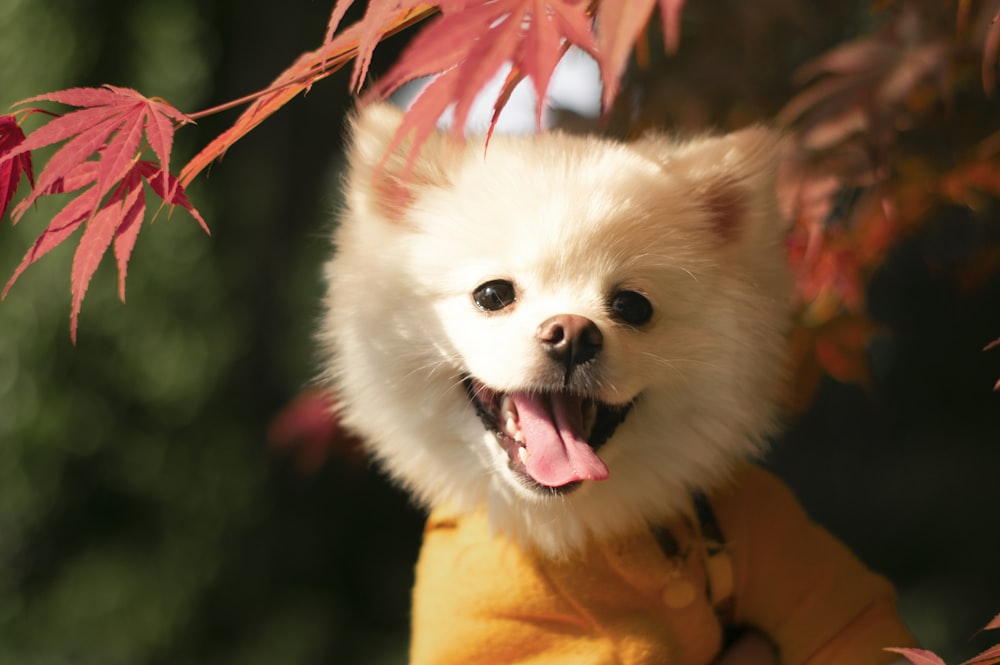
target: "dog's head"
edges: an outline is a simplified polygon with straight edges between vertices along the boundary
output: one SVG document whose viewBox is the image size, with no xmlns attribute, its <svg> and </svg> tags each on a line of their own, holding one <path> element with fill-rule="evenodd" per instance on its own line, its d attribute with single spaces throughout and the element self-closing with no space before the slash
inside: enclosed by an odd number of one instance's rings
<svg viewBox="0 0 1000 665">
<path fill-rule="evenodd" d="M 322 332 L 344 422 L 364 436 L 378 461 L 427 505 L 449 504 L 459 511 L 488 510 L 496 527 L 554 553 L 567 551 L 593 535 L 607 535 L 670 516 L 686 502 L 689 492 L 718 483 L 737 462 L 757 452 L 772 428 L 780 385 L 789 290 L 773 184 L 778 140 L 763 128 L 681 142 L 652 136 L 631 144 L 553 134 L 525 138 L 495 137 L 484 155 L 481 141 L 460 145 L 434 134 L 411 162 L 408 144 L 389 152 L 401 115 L 388 107 L 374 105 L 355 118 L 345 191 L 346 203 L 335 238 L 336 254 L 328 266 L 329 298 Z"/>
</svg>

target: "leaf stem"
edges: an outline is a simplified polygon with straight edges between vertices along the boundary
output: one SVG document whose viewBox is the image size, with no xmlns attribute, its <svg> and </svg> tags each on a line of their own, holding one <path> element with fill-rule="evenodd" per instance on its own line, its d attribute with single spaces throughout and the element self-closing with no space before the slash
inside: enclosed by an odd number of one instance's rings
<svg viewBox="0 0 1000 665">
<path fill-rule="evenodd" d="M 54 118 L 63 116 L 62 114 L 35 107 L 31 107 L 27 108 L 23 108 L 10 112 L 17 120 L 17 124 L 20 125 L 29 117 L 35 113 L 41 113 Z"/>
<path fill-rule="evenodd" d="M 300 85 L 306 82 L 310 85 L 323 79 L 339 70 L 352 58 L 357 54 L 358 46 L 356 45 L 346 51 L 352 54 L 348 57 L 341 59 L 324 58 L 321 65 L 318 69 L 307 71 L 294 78 L 241 97 L 188 115 L 189 118 L 196 120 L 254 102 L 263 97 L 290 87 Z M 425 19 L 438 11 L 433 5 L 427 5 L 414 12 L 404 20 L 385 31 L 379 41 L 383 40 L 400 32 Z M 317 51 L 329 45 L 331 41 L 327 41 Z"/>
</svg>

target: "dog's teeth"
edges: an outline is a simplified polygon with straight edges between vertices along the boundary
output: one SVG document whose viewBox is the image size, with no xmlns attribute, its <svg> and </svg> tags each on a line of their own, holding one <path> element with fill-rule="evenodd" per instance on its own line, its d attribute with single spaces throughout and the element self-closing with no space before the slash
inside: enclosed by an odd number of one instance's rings
<svg viewBox="0 0 1000 665">
<path fill-rule="evenodd" d="M 502 400 L 500 406 L 500 414 L 506 418 L 509 423 L 512 420 L 516 421 L 517 414 L 517 410 L 512 399 L 509 396 L 505 395 Z"/>
<path fill-rule="evenodd" d="M 520 460 L 523 464 L 527 464 L 529 457 L 528 449 L 522 446 L 518 450 L 518 456 Z"/>
<path fill-rule="evenodd" d="M 513 401 L 510 397 L 505 395 L 500 404 L 499 415 L 502 420 L 505 433 L 514 440 L 519 443 L 523 443 L 524 436 L 519 427 L 518 422 L 518 413 L 515 405 Z"/>
<path fill-rule="evenodd" d="M 523 444 L 525 440 L 524 435 L 513 418 L 508 415 L 505 425 L 506 434 L 512 438 L 515 442 Z"/>
</svg>

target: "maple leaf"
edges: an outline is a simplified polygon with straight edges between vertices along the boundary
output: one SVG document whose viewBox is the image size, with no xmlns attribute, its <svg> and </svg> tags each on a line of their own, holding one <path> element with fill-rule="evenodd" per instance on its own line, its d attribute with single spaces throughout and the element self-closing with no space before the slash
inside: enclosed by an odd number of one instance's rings
<svg viewBox="0 0 1000 665">
<path fill-rule="evenodd" d="M 31 157 L 30 153 L 22 152 L 0 162 L 0 220 L 6 213 L 7 209 L 15 194 L 21 180 L 22 174 L 27 176 L 30 184 L 34 187 L 34 178 Z M 0 116 L 0 160 L 20 147 L 26 137 L 13 116 Z"/>
<path fill-rule="evenodd" d="M 375 46 L 398 27 L 403 27 L 412 24 L 414 18 L 419 20 L 437 11 L 432 4 L 420 2 L 403 2 L 399 0 L 369 2 L 364 16 L 355 27 L 357 31 L 357 48 L 349 87 L 356 92 L 360 90 L 366 78 Z M 324 46 L 328 46 L 337 42 L 336 29 L 354 0 L 339 0 L 336 4 L 329 23 Z"/>
<path fill-rule="evenodd" d="M 911 101 L 933 83 L 946 96 L 949 45 L 939 38 L 926 36 L 922 18 L 912 11 L 903 11 L 874 34 L 842 44 L 799 69 L 798 79 L 809 84 L 781 110 L 778 120 L 792 130 L 779 182 L 779 195 L 783 211 L 796 225 L 791 236 L 790 257 L 798 272 L 800 297 L 811 302 L 810 311 L 822 320 L 836 314 L 841 306 L 856 311 L 861 305 L 864 277 L 883 259 L 888 248 L 906 227 L 922 219 L 931 207 L 932 197 L 922 180 L 919 187 L 909 183 L 898 184 L 890 180 L 889 157 L 900 126 L 906 126 L 918 105 Z M 957 177 L 947 183 L 953 198 L 964 193 L 965 181 Z M 853 204 L 844 208 L 845 193 L 854 197 Z"/>
<path fill-rule="evenodd" d="M 945 98 L 948 93 L 949 46 L 944 40 L 925 38 L 920 16 L 908 10 L 883 26 L 879 32 L 841 45 L 800 68 L 796 75 L 799 81 L 811 81 L 810 85 L 786 105 L 779 114 L 779 120 L 786 124 L 797 123 L 800 140 L 813 149 L 828 148 L 858 134 L 866 135 L 878 145 L 894 136 L 909 110 L 906 103 L 923 86 L 933 82 Z"/>
<path fill-rule="evenodd" d="M 995 645 L 972 658 L 962 663 L 962 665 L 992 665 L 996 663 L 1000 663 L 1000 645 Z M 998 614 L 985 626 L 979 632 L 1000 629 L 1000 614 Z M 1000 345 L 1000 337 L 985 348 L 987 349 L 993 348 Z M 998 382 L 996 389 L 1000 389 L 1000 382 Z"/>
<path fill-rule="evenodd" d="M 392 1 L 386 2 L 371 1 L 364 19 L 337 35 L 333 34 L 340 20 L 354 0 L 339 0 L 334 8 L 326 41 L 320 48 L 304 53 L 263 91 L 190 115 L 195 119 L 250 102 L 250 106 L 241 114 L 231 127 L 216 137 L 181 169 L 179 183 L 185 187 L 214 160 L 224 155 L 229 148 L 250 131 L 299 94 L 309 89 L 313 84 L 337 71 L 353 58 L 364 64 L 356 65 L 352 86 L 358 88 L 363 82 L 373 49 L 381 40 L 422 20 L 436 11 L 434 7 L 425 3 Z"/>
<path fill-rule="evenodd" d="M 273 419 L 268 431 L 268 443 L 273 450 L 293 455 L 297 466 L 302 473 L 309 474 L 315 473 L 331 455 L 338 455 L 353 464 L 364 463 L 359 439 L 344 429 L 335 414 L 336 401 L 328 392 L 310 389 L 300 394 Z"/>
<path fill-rule="evenodd" d="M 998 615 L 984 628 L 988 630 L 1000 628 L 1000 615 Z M 991 342 L 984 347 L 983 351 L 991 350 L 995 348 L 1000 348 L 1000 338 L 998 338 Z M 994 386 L 994 391 L 1000 391 L 1000 380 L 998 380 Z"/>
<path fill-rule="evenodd" d="M 914 665 L 947 665 L 939 656 L 928 650 L 913 648 L 888 648 L 884 650 L 902 655 Z"/>
<path fill-rule="evenodd" d="M 5 159 L 57 143 L 66 142 L 49 160 L 39 177 L 32 194 L 19 204 L 14 212 L 16 220 L 40 197 L 54 192 L 53 185 L 95 154 L 101 153 L 101 161 L 94 184 L 98 201 L 123 179 L 136 160 L 143 134 L 157 157 L 164 171 L 168 171 L 175 125 L 191 122 L 189 118 L 166 103 L 149 99 L 130 89 L 106 86 L 102 88 L 75 88 L 38 96 L 19 102 L 20 106 L 40 101 L 52 101 L 81 109 L 54 119 L 33 132 L 18 147 L 7 154 Z"/>
<path fill-rule="evenodd" d="M 868 361 L 867 351 L 872 337 L 880 328 L 865 316 L 844 316 L 823 327 L 815 342 L 816 359 L 826 374 L 843 383 L 854 383 L 864 386 L 871 386 L 871 368 Z"/>
<path fill-rule="evenodd" d="M 416 138 L 411 148 L 415 153 L 449 105 L 456 104 L 455 134 L 460 134 L 475 97 L 503 64 L 511 63 L 511 71 L 496 100 L 490 133 L 513 88 L 525 77 L 531 78 L 537 97 L 543 100 L 556 65 L 572 43 L 591 54 L 600 65 L 605 86 L 604 101 L 608 108 L 618 91 L 617 82 L 632 47 L 655 7 L 659 5 L 667 50 L 675 50 L 679 39 L 680 13 L 685 0 L 635 0 L 623 3 L 580 0 L 441 0 L 431 3 L 408 0 L 370 0 L 362 19 L 339 33 L 340 24 L 354 0 L 337 0 L 331 14 L 322 47 L 303 54 L 263 91 L 190 116 L 197 118 L 247 102 L 252 102 L 231 127 L 217 137 L 181 169 L 180 182 L 183 187 L 243 136 L 301 92 L 355 59 L 349 87 L 359 92 L 366 79 L 373 51 L 382 40 L 440 11 L 441 17 L 421 30 L 387 74 L 380 79 L 369 96 L 386 98 L 406 82 L 427 76 L 439 75 L 407 113 L 398 131 L 394 147 L 412 132 Z"/>
<path fill-rule="evenodd" d="M 996 645 L 965 661 L 960 665 L 995 665 L 996 663 L 1000 663 L 1000 645 Z"/>
<path fill-rule="evenodd" d="M 438 3 L 441 15 L 423 29 L 406 48 L 395 65 L 375 85 L 369 96 L 386 98 L 409 81 L 435 74 L 439 74 L 422 92 L 405 115 L 390 151 L 411 134 L 415 137 L 411 147 L 412 155 L 432 132 L 438 120 L 450 106 L 454 105 L 453 134 L 461 138 L 472 105 L 478 94 L 503 66 L 509 63 L 512 70 L 494 108 L 495 112 L 491 133 L 499 112 L 514 85 L 525 77 L 530 77 L 538 99 L 544 99 L 552 73 L 566 49 L 572 43 L 598 59 L 591 23 L 591 5 L 580 0 L 501 0 L 466 2 L 454 1 Z M 539 119 L 542 111 L 539 103 Z"/>
<path fill-rule="evenodd" d="M 74 255 L 71 279 L 73 301 L 71 315 L 71 335 L 75 343 L 78 318 L 83 298 L 99 262 L 113 240 L 119 273 L 119 295 L 124 301 L 124 287 L 127 264 L 146 210 L 144 182 L 167 204 L 186 208 L 207 232 L 205 222 L 186 196 L 180 183 L 168 172 L 175 127 L 191 120 L 166 103 L 146 98 L 134 90 L 107 86 L 103 88 L 75 88 L 39 96 L 23 101 L 21 105 L 42 101 L 52 101 L 80 109 L 55 118 L 30 134 L 0 158 L 0 169 L 16 160 L 27 160 L 33 150 L 65 142 L 49 159 L 34 185 L 33 191 L 14 208 L 13 216 L 15 224 L 40 197 L 79 191 L 54 217 L 26 254 L 7 283 L 0 297 L 4 298 L 23 271 L 83 226 L 84 231 Z M 158 161 L 142 160 L 141 156 L 148 144 Z"/>
<path fill-rule="evenodd" d="M 799 318 L 790 335 L 787 346 L 787 365 L 790 379 L 784 396 L 785 402 L 791 413 L 804 413 L 812 404 L 823 378 L 829 376 L 843 383 L 853 383 L 866 387 L 871 387 L 872 375 L 868 352 L 871 340 L 882 328 L 863 313 L 840 313 L 836 316 L 817 322 L 810 308 L 799 313 Z"/>
<path fill-rule="evenodd" d="M 681 0 L 633 0 L 625 2 L 606 1 L 598 3 L 596 15 L 597 29 L 597 47 L 604 89 L 603 102 L 605 110 L 610 107 L 617 95 L 620 79 L 632 49 L 642 31 L 649 21 L 655 4 L 659 5 L 665 49 L 671 53 L 675 52 L 679 44 L 680 32 L 680 14 L 685 2 Z"/>
<path fill-rule="evenodd" d="M 636 0 L 620 3 L 589 0 L 440 0 L 431 4 L 409 0 L 370 0 L 362 19 L 338 33 L 342 21 L 354 0 L 337 0 L 331 14 L 323 46 L 302 55 L 263 91 L 190 116 L 196 118 L 248 102 L 252 103 L 230 128 L 217 137 L 181 169 L 180 183 L 185 186 L 244 135 L 300 93 L 354 59 L 350 89 L 360 91 L 366 79 L 373 51 L 382 40 L 438 12 L 440 16 L 418 33 L 394 65 L 376 84 L 367 97 L 386 98 L 408 81 L 438 75 L 406 113 L 391 150 L 412 134 L 415 138 L 410 149 L 415 153 L 448 107 L 455 104 L 454 134 L 460 135 L 475 97 L 502 66 L 509 63 L 512 68 L 495 102 L 490 134 L 514 87 L 525 78 L 530 78 L 538 98 L 543 100 L 554 69 L 569 46 L 575 44 L 595 58 L 603 71 L 605 108 L 609 107 L 618 91 L 617 82 L 632 47 L 655 7 L 659 5 L 667 50 L 675 50 L 679 39 L 680 13 L 685 0 Z"/>
<path fill-rule="evenodd" d="M 544 100 L 554 69 L 571 44 L 590 54 L 600 66 L 604 90 L 601 101 L 606 112 L 618 94 L 620 79 L 633 46 L 650 19 L 654 6 L 659 6 L 666 50 L 674 52 L 679 41 L 680 14 L 685 0 L 633 0 L 629 2 L 585 2 L 581 0 L 488 0 L 479 2 L 459 1 L 437 3 L 443 15 L 425 28 L 405 50 L 394 67 L 377 84 L 372 95 L 385 98 L 409 81 L 435 74 L 440 75 L 425 88 L 404 118 L 393 145 L 398 145 L 406 135 L 414 135 L 412 150 L 417 150 L 446 109 L 453 104 L 455 120 L 452 129 L 457 138 L 462 134 L 470 107 L 479 92 L 504 64 L 512 67 L 494 105 L 494 113 L 487 136 L 491 134 L 515 84 L 530 77 L 537 99 Z M 537 108 L 540 120 L 543 106 L 540 102 Z"/>
<path fill-rule="evenodd" d="M 996 630 L 1000 629 L 1000 614 L 998 614 L 981 630 Z M 987 349 L 995 347 L 1000 345 L 1000 337 L 986 347 Z"/>
<path fill-rule="evenodd" d="M 884 650 L 902 655 L 914 665 L 946 665 L 942 659 L 932 652 L 926 650 L 913 648 L 888 648 Z M 960 665 L 994 665 L 1000 662 L 1000 645 L 996 645 L 965 661 Z M 997 614 L 981 631 L 1000 629 L 1000 614 Z M 996 343 L 1000 343 L 998 339 Z"/>
<path fill-rule="evenodd" d="M 995 12 L 987 29 L 982 52 L 981 72 L 983 89 L 989 94 L 994 93 L 996 88 L 995 66 L 1000 48 L 1000 12 Z M 988 11 L 992 8 L 988 5 L 983 11 Z M 992 9 L 996 9 L 994 4 Z"/>
</svg>

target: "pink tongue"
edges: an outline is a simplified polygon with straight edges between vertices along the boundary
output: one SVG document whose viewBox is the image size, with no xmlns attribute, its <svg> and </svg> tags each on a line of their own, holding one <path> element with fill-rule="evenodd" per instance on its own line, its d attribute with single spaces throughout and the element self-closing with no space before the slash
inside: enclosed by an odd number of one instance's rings
<svg viewBox="0 0 1000 665">
<path fill-rule="evenodd" d="M 582 438 L 582 398 L 564 394 L 544 395 L 519 393 L 509 395 L 518 411 L 520 428 L 524 435 L 527 454 L 524 464 L 529 475 L 540 484 L 549 487 L 560 487 L 570 483 L 585 480 L 605 480 L 609 475 L 608 469 L 591 447 Z"/>
</svg>

